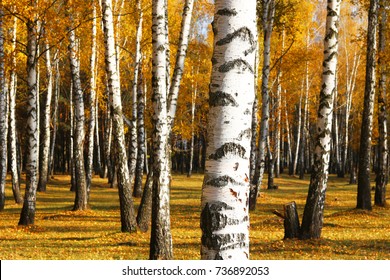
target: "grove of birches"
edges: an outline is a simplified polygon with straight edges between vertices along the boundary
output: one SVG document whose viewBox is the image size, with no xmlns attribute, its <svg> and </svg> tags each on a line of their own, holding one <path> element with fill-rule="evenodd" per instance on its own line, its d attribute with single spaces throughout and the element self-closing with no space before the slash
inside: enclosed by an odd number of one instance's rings
<svg viewBox="0 0 390 280">
<path fill-rule="evenodd" d="M 104 178 L 118 191 L 121 232 L 150 231 L 150 259 L 173 259 L 173 249 L 170 216 L 170 188 L 173 174 L 186 172 L 189 180 L 194 172 L 204 174 L 199 210 L 202 235 L 198 242 L 202 259 L 249 259 L 250 213 L 263 202 L 258 198 L 263 189 L 278 189 L 273 180 L 284 173 L 296 177 L 310 177 L 301 225 L 298 220 L 295 203 L 285 205 L 285 213 L 275 213 L 284 218 L 285 238 L 304 240 L 320 239 L 323 225 L 328 176 L 334 174 L 357 186 L 355 208 L 372 211 L 373 207 L 386 207 L 386 188 L 389 172 L 387 114 L 389 23 L 390 3 L 386 0 L 94 0 L 2 0 L 0 4 L 0 211 L 15 203 L 20 205 L 19 227 L 34 226 L 37 196 L 46 191 L 54 174 L 69 174 L 69 187 L 74 193 L 73 211 L 86 211 L 91 203 L 92 181 L 94 177 Z M 5 196 L 7 187 L 12 188 L 13 200 Z M 134 198 L 142 198 L 138 208 L 134 203 Z M 6 177 L 12 182 L 6 185 Z"/>
</svg>

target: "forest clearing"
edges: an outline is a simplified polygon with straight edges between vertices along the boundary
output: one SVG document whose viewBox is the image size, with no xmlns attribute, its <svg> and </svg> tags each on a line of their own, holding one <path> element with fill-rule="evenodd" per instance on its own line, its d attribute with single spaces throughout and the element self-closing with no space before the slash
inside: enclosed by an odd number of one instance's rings
<svg viewBox="0 0 390 280">
<path fill-rule="evenodd" d="M 57 175 L 48 184 L 47 192 L 38 194 L 36 224 L 27 228 L 17 226 L 21 206 L 16 204 L 7 206 L 1 214 L 0 237 L 1 259 L 36 259 L 49 260 L 53 259 L 70 260 L 136 260 L 148 259 L 149 251 L 150 231 L 143 233 L 139 231 L 130 234 L 120 232 L 119 206 L 117 189 L 110 188 L 107 182 L 95 176 L 92 184 L 90 209 L 82 212 L 71 211 L 74 197 L 74 193 L 70 191 L 69 176 Z M 280 187 L 276 190 L 262 190 L 258 202 L 258 208 L 250 214 L 250 258 L 255 260 L 296 259 L 338 260 L 342 259 L 355 260 L 377 260 L 390 259 L 390 208 L 374 207 L 373 211 L 355 210 L 356 185 L 349 185 L 346 180 L 330 176 L 324 220 L 323 238 L 316 240 L 284 240 L 283 220 L 272 213 L 273 209 L 282 210 L 285 203 L 295 200 L 301 217 L 307 193 L 308 181 L 284 175 L 274 181 Z M 200 258 L 200 245 L 201 231 L 199 226 L 200 216 L 200 200 L 203 175 L 195 174 L 191 179 L 183 175 L 174 175 L 172 180 L 171 203 L 171 215 L 174 259 L 183 260 L 196 260 Z M 139 202 L 136 198 L 134 206 L 138 207 Z M 8 190 L 7 195 L 11 199 L 12 193 Z"/>
</svg>

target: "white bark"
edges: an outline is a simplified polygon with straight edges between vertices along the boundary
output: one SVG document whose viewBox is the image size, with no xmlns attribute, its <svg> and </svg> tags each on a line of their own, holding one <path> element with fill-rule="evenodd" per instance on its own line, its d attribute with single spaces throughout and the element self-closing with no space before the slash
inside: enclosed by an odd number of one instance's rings
<svg viewBox="0 0 390 280">
<path fill-rule="evenodd" d="M 74 107 L 74 145 L 73 149 L 75 173 L 76 185 L 76 192 L 73 210 L 85 210 L 87 207 L 87 193 L 85 172 L 84 163 L 84 153 L 83 155 L 84 148 L 85 132 L 84 127 L 85 123 L 84 108 L 84 102 L 80 76 L 80 64 L 78 52 L 78 46 L 77 46 L 75 30 L 71 29 L 68 34 L 69 40 L 68 52 L 70 64 L 73 87 Z"/>
<path fill-rule="evenodd" d="M 38 191 L 46 191 L 46 187 L 48 176 L 49 159 L 50 145 L 50 123 L 51 105 L 53 86 L 53 77 L 51 61 L 51 56 L 50 47 L 48 43 L 46 43 L 46 49 L 45 53 L 46 59 L 46 76 L 47 80 L 46 97 L 43 118 L 42 146 L 41 155 L 41 159 L 39 176 Z"/>
<path fill-rule="evenodd" d="M 3 24 L 4 14 L 2 4 L 0 4 L 0 211 L 4 210 L 5 202 L 5 188 L 7 168 L 7 113 L 7 93 L 5 87 L 5 81 L 4 48 L 4 37 Z"/>
<path fill-rule="evenodd" d="M 263 48 L 263 56 L 262 79 L 261 92 L 262 90 L 262 108 L 260 132 L 258 148 L 258 153 L 257 166 L 255 172 L 254 179 L 252 183 L 256 186 L 251 196 L 250 209 L 254 210 L 256 206 L 256 200 L 261 186 L 265 168 L 265 163 L 267 151 L 267 139 L 269 135 L 269 108 L 270 104 L 269 87 L 270 63 L 271 59 L 271 38 L 273 27 L 275 8 L 275 4 L 274 0 L 264 0 L 262 9 L 262 23 L 264 35 Z"/>
<path fill-rule="evenodd" d="M 329 0 L 327 6 L 326 32 L 324 42 L 324 53 L 322 79 L 322 85 L 320 95 L 320 100 L 316 130 L 316 143 L 314 153 L 315 159 L 311 176 L 310 185 L 304 212 L 301 230 L 302 238 L 320 238 L 323 224 L 323 218 L 325 203 L 325 194 L 327 187 L 331 140 L 334 94 L 336 90 L 337 61 L 338 51 L 338 30 L 341 0 Z"/>
<path fill-rule="evenodd" d="M 214 36 L 214 44 L 213 65 L 210 86 L 208 134 L 206 157 L 206 170 L 202 189 L 201 216 L 202 241 L 201 254 L 201 259 L 249 259 L 249 253 L 249 161 L 251 146 L 251 128 L 252 108 L 254 97 L 254 72 L 257 34 L 256 25 L 256 1 L 217 1 L 215 3 L 215 15 L 213 24 Z"/>
<path fill-rule="evenodd" d="M 126 150 L 122 109 L 121 95 L 119 81 L 119 75 L 117 66 L 115 46 L 114 27 L 113 23 L 112 4 L 111 0 L 103 0 L 102 3 L 103 23 L 104 27 L 105 49 L 106 73 L 107 73 L 109 93 L 111 98 L 112 115 L 114 140 L 116 148 L 116 158 L 117 170 L 118 188 L 120 201 L 121 221 L 121 228 L 122 232 L 131 232 L 136 230 L 136 225 L 134 209 L 131 190 L 131 186 L 132 182 L 129 174 Z"/>
<path fill-rule="evenodd" d="M 177 52 L 176 58 L 176 62 L 171 84 L 169 89 L 168 110 L 168 115 L 170 123 L 170 127 L 172 128 L 177 106 L 177 101 L 181 82 L 184 71 L 184 64 L 186 56 L 188 45 L 191 23 L 194 0 L 186 0 L 183 9 L 181 30 L 179 42 L 179 48 Z"/>
<path fill-rule="evenodd" d="M 37 39 L 36 34 L 37 28 L 37 24 L 35 20 L 28 20 L 27 24 L 27 80 L 28 92 L 27 109 L 28 115 L 26 131 L 27 135 L 26 164 L 26 186 L 23 206 L 20 217 L 19 225 L 27 225 L 34 224 L 36 205 L 36 194 L 38 182 L 38 164 L 39 150 L 38 143 L 39 133 L 38 124 L 37 101 Z M 36 4 L 34 1 L 33 5 Z"/>
<path fill-rule="evenodd" d="M 143 69 L 140 69 L 141 61 L 142 57 L 141 50 L 142 28 L 143 18 L 142 5 L 141 0 L 137 0 L 137 10 L 139 15 L 139 19 L 137 28 L 136 39 L 135 64 L 133 85 L 132 92 L 132 113 L 130 129 L 130 142 L 129 161 L 130 159 L 129 168 L 131 173 L 135 174 L 136 170 L 137 162 L 138 147 L 137 134 L 137 101 L 138 93 L 137 95 L 138 84 L 138 80 L 139 72 Z M 141 197 L 141 190 L 135 187 L 133 193 L 135 197 Z"/>
<path fill-rule="evenodd" d="M 87 194 L 87 199 L 89 199 L 89 195 L 91 186 L 93 170 L 93 160 L 95 127 L 97 115 L 96 114 L 96 78 L 95 76 L 96 72 L 97 50 L 97 42 L 96 38 L 97 34 L 97 21 L 96 17 L 97 15 L 96 8 L 96 4 L 95 0 L 92 0 L 92 16 L 91 39 L 91 45 L 90 68 L 90 89 L 89 102 L 90 118 L 88 124 L 88 142 L 86 174 Z"/>
<path fill-rule="evenodd" d="M 165 0 L 153 0 L 152 5 L 152 15 L 153 19 L 152 28 L 153 53 L 152 62 L 152 75 L 153 95 L 152 99 L 153 105 L 153 133 L 152 137 L 153 141 L 153 194 L 152 223 L 150 249 L 150 259 L 173 259 L 172 244 L 172 238 L 170 230 L 170 217 L 169 196 L 170 176 L 168 143 L 169 135 L 169 127 L 167 109 L 167 65 L 166 48 L 167 44 L 165 4 Z"/>
</svg>

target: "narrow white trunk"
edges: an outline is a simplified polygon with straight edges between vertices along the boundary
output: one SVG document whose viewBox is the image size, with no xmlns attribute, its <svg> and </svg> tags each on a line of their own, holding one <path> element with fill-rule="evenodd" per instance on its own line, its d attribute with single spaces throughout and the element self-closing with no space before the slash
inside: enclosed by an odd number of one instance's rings
<svg viewBox="0 0 390 280">
<path fill-rule="evenodd" d="M 51 61 L 51 56 L 50 47 L 48 43 L 46 43 L 46 49 L 45 53 L 46 63 L 46 77 L 47 81 L 46 96 L 44 111 L 43 116 L 43 121 L 42 142 L 41 159 L 39 177 L 38 191 L 46 191 L 46 187 L 48 175 L 49 154 L 50 148 L 50 123 L 51 105 L 53 86 L 53 77 Z"/>
<path fill-rule="evenodd" d="M 301 230 L 302 238 L 320 238 L 323 225 L 324 210 L 325 204 L 325 194 L 327 187 L 328 173 L 331 143 L 332 123 L 334 100 L 334 93 L 336 89 L 337 62 L 338 50 L 338 32 L 340 8 L 341 0 L 330 0 L 327 4 L 327 9 L 326 32 L 324 42 L 324 56 L 323 63 L 322 82 L 316 130 L 316 140 L 314 154 L 315 158 L 304 212 Z"/>
<path fill-rule="evenodd" d="M 93 170 L 94 138 L 95 133 L 96 113 L 96 78 L 95 76 L 96 72 L 97 50 L 97 42 L 96 38 L 97 34 L 96 4 L 95 0 L 92 0 L 92 16 L 91 39 L 91 45 L 90 68 L 90 87 L 89 102 L 90 118 L 88 124 L 88 142 L 86 174 L 87 194 L 87 199 L 89 199 L 89 195 L 91 186 Z"/>
<path fill-rule="evenodd" d="M 168 114 L 171 130 L 173 125 L 173 120 L 175 116 L 180 85 L 184 71 L 184 64 L 186 56 L 188 45 L 191 23 L 194 0 L 186 0 L 183 9 L 181 30 L 179 42 L 179 48 L 177 52 L 176 58 L 176 62 L 171 84 L 169 90 L 168 110 Z"/>
<path fill-rule="evenodd" d="M 84 127 L 85 123 L 84 108 L 84 101 L 81 83 L 80 74 L 79 48 L 77 44 L 75 30 L 71 29 L 68 34 L 69 44 L 68 51 L 73 87 L 74 109 L 74 145 L 73 149 L 75 173 L 76 185 L 76 192 L 73 210 L 85 210 L 87 207 L 87 196 L 86 181 L 84 163 L 84 146 L 85 132 Z M 71 18 L 72 24 L 73 24 L 72 16 Z"/>
<path fill-rule="evenodd" d="M 116 149 L 116 156 L 118 187 L 120 204 L 121 220 L 121 228 L 122 232 L 131 232 L 136 230 L 136 224 L 131 189 L 132 184 L 129 172 L 126 150 L 124 131 L 121 96 L 119 81 L 119 76 L 116 58 L 117 58 L 115 45 L 114 28 L 113 21 L 112 4 L 111 0 L 103 0 L 102 3 L 103 23 L 104 27 L 105 49 L 105 58 L 109 92 L 111 101 L 114 141 Z"/>
<path fill-rule="evenodd" d="M 5 81 L 4 48 L 4 37 L 3 24 L 4 14 L 2 4 L 0 4 L 0 211 L 4 210 L 5 202 L 5 188 L 7 168 L 7 134 L 6 130 L 7 124 L 7 113 L 6 115 L 7 107 L 7 93 L 5 87 Z"/>
</svg>

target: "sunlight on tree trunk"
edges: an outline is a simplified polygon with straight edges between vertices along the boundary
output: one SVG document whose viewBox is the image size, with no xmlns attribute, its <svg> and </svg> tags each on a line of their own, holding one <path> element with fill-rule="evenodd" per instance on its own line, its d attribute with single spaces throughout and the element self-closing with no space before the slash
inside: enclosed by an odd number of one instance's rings
<svg viewBox="0 0 390 280">
<path fill-rule="evenodd" d="M 256 1 L 215 1 L 215 16 L 213 24 L 214 38 L 213 68 L 210 85 L 209 112 L 209 120 L 207 129 L 208 141 L 206 160 L 206 170 L 202 189 L 201 216 L 202 241 L 201 252 L 201 259 L 249 259 L 249 161 L 251 145 L 251 133 L 252 107 L 254 99 L 254 73 L 257 38 L 256 15 Z"/>
</svg>

